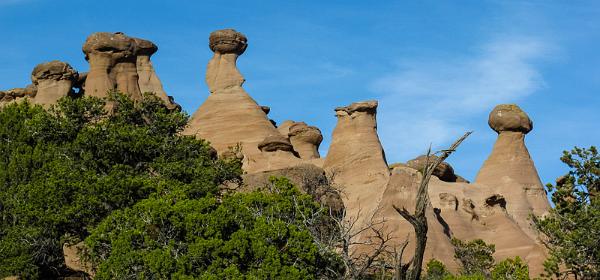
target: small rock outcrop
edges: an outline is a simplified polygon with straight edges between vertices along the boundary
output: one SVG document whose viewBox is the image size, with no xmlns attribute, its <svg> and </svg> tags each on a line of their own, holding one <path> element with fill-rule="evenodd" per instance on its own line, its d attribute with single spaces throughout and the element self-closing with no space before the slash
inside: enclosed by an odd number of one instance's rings
<svg viewBox="0 0 600 280">
<path fill-rule="evenodd" d="M 440 180 L 448 182 L 457 182 L 457 177 L 454 172 L 454 170 L 450 164 L 446 162 L 443 162 L 434 169 L 433 175 L 439 178 Z M 417 170 L 423 172 L 424 169 L 427 162 L 427 155 L 422 155 L 407 162 L 407 166 Z M 431 163 L 437 159 L 437 156 L 430 154 L 429 163 Z"/>
<path fill-rule="evenodd" d="M 344 204 L 338 191 L 331 187 L 329 182 L 323 169 L 311 164 L 300 164 L 295 166 L 274 170 L 242 175 L 243 182 L 242 191 L 249 191 L 254 190 L 259 187 L 263 187 L 269 185 L 269 178 L 273 176 L 288 178 L 293 184 L 303 191 L 311 195 L 325 206 L 331 209 L 336 215 L 342 213 L 344 209 Z"/>
<path fill-rule="evenodd" d="M 33 103 L 45 105 L 55 104 L 61 98 L 70 94 L 72 94 L 74 85 L 79 79 L 79 74 L 67 63 L 59 61 L 51 61 L 51 62 L 39 64 L 32 70 L 31 78 L 33 85 L 37 88 L 37 92 L 33 101 Z"/>
<path fill-rule="evenodd" d="M 313 126 L 309 126 L 303 122 L 297 122 L 290 126 L 288 136 L 291 143 L 301 159 L 312 159 L 321 158 L 318 150 L 321 143 L 323 139 L 321 132 L 317 127 Z"/>
<path fill-rule="evenodd" d="M 293 152 L 294 150 L 292 145 L 288 139 L 278 134 L 274 134 L 276 135 L 271 135 L 267 137 L 261 142 L 257 146 L 261 152 L 271 152 L 280 151 Z"/>
<path fill-rule="evenodd" d="M 524 111 L 515 104 L 503 104 L 495 107 L 490 114 L 488 122 L 491 128 L 498 133 L 498 137 L 491 153 L 476 176 L 475 183 L 488 185 L 496 188 L 507 199 L 507 210 L 514 218 L 529 234 L 533 238 L 537 235 L 530 228 L 529 214 L 533 214 L 538 216 L 546 214 L 550 207 L 544 188 L 539 178 L 537 171 L 524 142 L 525 135 L 533 129 L 533 123 Z"/>
<path fill-rule="evenodd" d="M 65 261 L 65 265 L 70 269 L 76 272 L 81 272 L 86 274 L 93 279 L 95 275 L 95 270 L 91 264 L 81 259 L 81 253 L 87 248 L 83 242 L 80 242 L 76 244 L 66 244 L 68 243 L 63 244 L 63 254 Z"/>
</svg>

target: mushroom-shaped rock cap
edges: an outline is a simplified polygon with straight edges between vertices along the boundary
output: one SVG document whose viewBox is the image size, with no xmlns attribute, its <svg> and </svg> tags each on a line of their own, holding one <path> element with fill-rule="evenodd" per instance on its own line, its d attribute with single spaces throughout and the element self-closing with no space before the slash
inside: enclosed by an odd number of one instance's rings
<svg viewBox="0 0 600 280">
<path fill-rule="evenodd" d="M 313 126 L 309 126 L 303 122 L 299 122 L 293 124 L 289 129 L 289 134 L 288 132 L 289 137 L 300 137 L 306 141 L 313 144 L 318 145 L 322 142 L 323 138 L 321 131 L 317 127 Z"/>
<path fill-rule="evenodd" d="M 152 42 L 151 41 L 139 38 L 133 38 L 134 42 L 135 41 L 137 52 L 138 55 L 147 55 L 149 56 L 155 53 L 158 49 L 158 47 Z"/>
<path fill-rule="evenodd" d="M 439 178 L 440 180 L 448 182 L 455 182 L 457 178 L 451 165 L 446 162 L 442 162 L 433 170 L 433 175 Z M 406 163 L 409 167 L 423 172 L 427 159 L 426 155 L 422 155 Z M 433 155 L 430 155 L 429 162 L 430 164 L 437 160 L 437 156 Z"/>
<path fill-rule="evenodd" d="M 258 144 L 258 148 L 263 152 L 274 152 L 279 150 L 284 151 L 292 152 L 293 151 L 293 147 L 287 138 L 286 138 L 281 135 L 270 135 L 265 138 L 262 142 Z"/>
<path fill-rule="evenodd" d="M 134 54 L 135 50 L 135 42 L 132 38 L 127 36 L 121 32 L 112 33 L 108 32 L 98 32 L 90 35 L 86 40 L 84 44 L 82 49 L 85 54 L 87 59 L 88 54 L 96 52 L 105 53 L 121 53 L 126 56 Z"/>
<path fill-rule="evenodd" d="M 31 79 L 34 84 L 37 84 L 39 80 L 50 80 L 48 79 L 57 80 L 69 80 L 74 81 L 78 80 L 78 73 L 67 63 L 55 60 L 50 62 L 40 64 L 36 66 L 33 70 L 31 74 Z"/>
<path fill-rule="evenodd" d="M 502 104 L 495 107 L 490 113 L 488 123 L 490 127 L 498 133 L 505 131 L 511 131 L 527 133 L 532 130 L 533 124 L 531 120 L 528 116 L 520 107 L 515 104 Z"/>
<path fill-rule="evenodd" d="M 351 114 L 355 112 L 362 112 L 375 113 L 379 102 L 372 100 L 369 101 L 365 101 L 352 103 L 351 105 L 343 107 L 338 107 L 334 110 L 337 112 L 341 112 L 342 111 L 348 113 L 346 114 Z"/>
<path fill-rule="evenodd" d="M 242 33 L 238 32 L 233 29 L 221 29 L 223 30 L 218 30 L 211 33 L 209 39 L 209 45 L 210 49 L 214 52 L 225 54 L 226 53 L 235 53 L 239 55 L 243 54 L 247 46 L 247 39 Z"/>
</svg>

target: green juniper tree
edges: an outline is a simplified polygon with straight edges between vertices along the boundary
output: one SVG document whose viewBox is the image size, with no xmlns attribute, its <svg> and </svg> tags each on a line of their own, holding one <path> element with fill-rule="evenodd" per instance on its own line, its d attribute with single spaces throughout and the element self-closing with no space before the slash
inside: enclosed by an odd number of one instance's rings
<svg viewBox="0 0 600 280">
<path fill-rule="evenodd" d="M 214 152 L 206 142 L 178 135 L 186 124 L 187 116 L 183 113 L 166 109 L 156 97 L 148 93 L 140 102 L 134 102 L 122 94 L 111 94 L 112 114 L 105 113 L 105 101 L 93 98 L 64 98 L 54 107 L 49 110 L 25 102 L 10 104 L 0 110 L 0 257 L 0 278 L 12 275 L 18 275 L 25 279 L 52 278 L 67 274 L 62 253 L 62 244 L 69 239 L 82 239 L 89 235 L 89 230 L 113 211 L 131 206 L 152 194 L 179 191 L 190 197 L 203 197 L 216 193 L 221 182 L 238 178 L 241 171 L 239 163 L 218 160 Z"/>
<path fill-rule="evenodd" d="M 556 185 L 549 184 L 547 188 L 552 194 L 552 200 L 555 206 L 546 217 L 534 219 L 535 226 L 546 236 L 543 240 L 549 249 L 550 257 L 545 263 L 545 269 L 549 276 L 570 276 L 576 279 L 600 279 L 600 247 L 598 243 L 600 239 L 600 156 L 596 148 L 593 146 L 587 149 L 576 147 L 569 152 L 565 151 L 561 159 L 571 169 L 568 174 L 558 179 Z"/>
</svg>

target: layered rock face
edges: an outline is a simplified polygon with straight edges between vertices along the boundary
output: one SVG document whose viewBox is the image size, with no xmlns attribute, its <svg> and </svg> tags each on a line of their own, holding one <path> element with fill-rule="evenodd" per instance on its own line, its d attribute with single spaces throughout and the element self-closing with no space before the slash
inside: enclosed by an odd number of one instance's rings
<svg viewBox="0 0 600 280">
<path fill-rule="evenodd" d="M 383 149 L 377 134 L 376 113 L 377 101 L 355 102 L 348 106 L 336 108 L 337 124 L 332 135 L 332 140 L 323 168 L 332 175 L 334 182 L 344 194 L 346 208 L 349 216 L 358 216 L 359 212 L 364 214 L 374 210 L 382 196 L 390 176 Z"/>
<path fill-rule="evenodd" d="M 220 155 L 239 143 L 242 149 L 245 169 L 257 161 L 255 157 L 260 157 L 261 152 L 258 146 L 265 138 L 275 135 L 282 136 L 269 120 L 263 110 L 245 91 L 242 87 L 245 80 L 235 65 L 239 55 L 243 54 L 247 46 L 247 40 L 244 35 L 231 29 L 226 29 L 210 33 L 209 46 L 215 54 L 208 64 L 206 75 L 206 81 L 211 94 L 193 115 L 187 127 L 183 133 L 189 135 L 194 135 L 200 138 L 207 139 Z"/>
<path fill-rule="evenodd" d="M 529 215 L 533 214 L 537 216 L 546 214 L 550 207 L 546 194 L 536 169 L 524 142 L 525 135 L 532 130 L 533 124 L 529 117 L 515 104 L 503 104 L 495 107 L 490 114 L 488 122 L 491 128 L 498 133 L 498 138 L 489 157 L 484 163 L 477 175 L 475 183 L 482 184 L 494 187 L 507 199 L 507 211 L 522 228 L 533 238 L 538 235 L 531 229 Z"/>
</svg>

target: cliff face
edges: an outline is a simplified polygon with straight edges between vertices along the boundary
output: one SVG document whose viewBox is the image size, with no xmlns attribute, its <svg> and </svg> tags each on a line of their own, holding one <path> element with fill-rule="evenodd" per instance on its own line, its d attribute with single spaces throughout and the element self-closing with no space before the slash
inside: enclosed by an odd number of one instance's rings
<svg viewBox="0 0 600 280">
<path fill-rule="evenodd" d="M 427 160 L 424 156 L 403 163 L 388 165 L 377 132 L 377 101 L 358 102 L 335 109 L 337 124 L 333 132 L 327 155 L 322 159 L 318 149 L 324 137 L 318 128 L 299 121 L 286 121 L 277 127 L 268 117 L 269 107 L 259 105 L 243 88 L 244 78 L 236 66 L 237 59 L 247 49 L 247 38 L 236 30 L 226 29 L 211 33 L 208 44 L 214 55 L 207 65 L 206 80 L 210 94 L 193 115 L 183 133 L 208 140 L 221 157 L 237 157 L 243 160 L 245 188 L 251 189 L 268 181 L 270 175 L 288 176 L 305 191 L 333 208 L 337 213 L 346 212 L 346 219 L 356 221 L 357 227 L 367 224 L 371 217 L 385 222 L 382 227 L 395 238 L 392 243 L 398 245 L 408 238 L 409 242 L 404 256 L 408 261 L 414 249 L 414 233 L 411 225 L 394 210 L 393 205 L 411 210 L 415 208 L 416 192 L 422 176 L 420 172 Z M 430 203 L 427 212 L 429 231 L 425 258 L 442 260 L 452 271 L 458 269 L 450 239 L 454 238 L 469 240 L 479 238 L 496 245 L 496 259 L 520 256 L 529 263 L 531 275 L 539 275 L 543 269 L 542 263 L 546 256 L 537 234 L 531 227 L 530 215 L 544 215 L 551 208 L 534 164 L 525 145 L 525 135 L 533 129 L 533 122 L 517 105 L 503 104 L 494 108 L 490 114 L 488 123 L 498 134 L 497 142 L 472 184 L 458 175 L 448 163 L 441 164 L 435 171 L 429 186 Z M 101 32 L 90 35 L 82 48 L 90 65 L 89 73 L 78 73 L 67 63 L 54 61 L 37 65 L 31 75 L 32 85 L 0 92 L 0 105 L 27 100 L 47 107 L 63 96 L 82 95 L 105 97 L 109 91 L 120 90 L 137 101 L 143 92 L 153 92 L 171 109 L 179 108 L 165 92 L 149 58 L 159 49 L 150 41 L 129 37 L 122 33 Z M 332 192 L 328 185 L 332 185 L 338 189 Z"/>
</svg>

